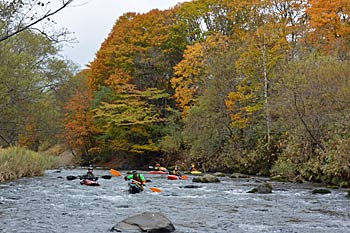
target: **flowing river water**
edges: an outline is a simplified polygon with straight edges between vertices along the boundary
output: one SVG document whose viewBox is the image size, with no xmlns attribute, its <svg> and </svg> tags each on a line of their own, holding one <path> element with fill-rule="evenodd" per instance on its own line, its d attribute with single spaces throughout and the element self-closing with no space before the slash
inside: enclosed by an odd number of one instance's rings
<svg viewBox="0 0 350 233">
<path fill-rule="evenodd" d="M 319 195 L 312 194 L 312 190 L 318 187 L 311 184 L 299 184 L 271 182 L 274 190 L 271 194 L 246 193 L 266 179 L 257 177 L 246 179 L 233 179 L 226 177 L 220 177 L 221 183 L 200 184 L 192 182 L 192 176 L 187 180 L 167 180 L 165 175 L 151 175 L 144 172 L 146 179 L 151 179 L 143 193 L 131 194 L 127 193 L 127 184 L 122 177 L 112 177 L 112 179 L 99 179 L 100 186 L 93 187 L 79 184 L 79 179 L 69 181 L 64 178 L 69 175 L 81 175 L 85 173 L 86 169 L 76 169 L 72 170 L 63 170 L 59 173 L 49 170 L 44 177 L 25 178 L 0 184 L 0 232 L 33 233 L 96 233 L 109 232 L 114 225 L 126 218 L 147 211 L 162 212 L 174 225 L 177 233 L 194 232 L 216 232 L 253 233 L 257 232 L 304 233 L 350 233 L 350 199 L 346 196 L 347 192 L 343 189 L 331 190 L 331 194 Z M 95 170 L 95 176 L 109 175 L 108 170 Z M 152 192 L 148 187 L 157 187 L 163 190 L 159 193 Z M 196 188 L 183 188 L 187 185 L 196 185 Z"/>
</svg>

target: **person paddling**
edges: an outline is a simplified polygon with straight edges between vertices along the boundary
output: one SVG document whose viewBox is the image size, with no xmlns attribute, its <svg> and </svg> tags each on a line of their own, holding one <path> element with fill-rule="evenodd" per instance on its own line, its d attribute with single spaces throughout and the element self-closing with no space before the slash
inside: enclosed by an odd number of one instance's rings
<svg viewBox="0 0 350 233">
<path fill-rule="evenodd" d="M 170 173 L 177 176 L 181 176 L 182 175 L 180 171 L 180 167 L 177 165 L 175 165 L 174 170 Z"/>
<path fill-rule="evenodd" d="M 155 171 L 161 171 L 168 172 L 168 170 L 164 167 L 163 167 L 158 163 L 156 163 L 156 166 L 154 168 Z"/>
<path fill-rule="evenodd" d="M 132 174 L 124 177 L 125 180 L 129 180 L 136 181 L 141 184 L 144 185 L 146 184 L 146 180 L 142 174 L 137 172 L 135 169 L 133 172 L 132 170 Z"/>
<path fill-rule="evenodd" d="M 196 169 L 194 164 L 193 163 L 189 169 L 190 172 L 197 171 L 197 169 Z"/>
<path fill-rule="evenodd" d="M 89 166 L 86 174 L 82 176 L 81 175 L 81 179 L 97 180 L 98 179 L 93 173 L 93 167 L 91 166 Z"/>
<path fill-rule="evenodd" d="M 139 173 L 135 170 L 131 172 L 133 173 L 132 174 L 124 177 L 125 181 L 129 180 L 132 182 L 129 182 L 129 192 L 132 193 L 138 193 L 144 190 L 144 187 L 142 186 L 146 185 L 146 181 L 143 175 Z"/>
</svg>

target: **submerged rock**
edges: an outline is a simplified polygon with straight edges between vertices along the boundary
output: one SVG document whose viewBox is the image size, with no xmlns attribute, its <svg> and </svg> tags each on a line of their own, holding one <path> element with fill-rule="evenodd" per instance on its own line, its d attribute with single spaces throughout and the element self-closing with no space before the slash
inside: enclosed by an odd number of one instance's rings
<svg viewBox="0 0 350 233">
<path fill-rule="evenodd" d="M 230 178 L 238 179 L 239 178 L 250 178 L 250 176 L 244 174 L 238 173 L 232 173 L 230 176 Z"/>
<path fill-rule="evenodd" d="M 130 217 L 127 218 L 123 220 L 119 223 L 112 227 L 111 231 L 118 232 L 138 232 L 159 233 L 165 233 L 172 232 L 176 231 L 174 226 L 171 222 L 166 216 L 159 212 L 143 212 L 143 213 Z"/>
<path fill-rule="evenodd" d="M 331 191 L 327 189 L 314 189 L 312 192 L 312 194 L 327 194 L 331 193 Z"/>
<path fill-rule="evenodd" d="M 271 180 L 281 182 L 288 182 L 289 181 L 287 177 L 280 175 L 275 175 L 277 176 L 273 176 L 272 175 Z"/>
<path fill-rule="evenodd" d="M 266 182 L 264 182 L 264 183 L 256 187 L 249 191 L 247 192 L 250 193 L 259 193 L 263 194 L 272 193 L 272 185 L 270 183 Z"/>
<path fill-rule="evenodd" d="M 221 181 L 216 177 L 214 176 L 209 174 L 205 174 L 204 176 L 192 178 L 194 179 L 192 180 L 193 182 L 206 183 L 218 183 Z"/>
<path fill-rule="evenodd" d="M 214 176 L 221 177 L 225 177 L 226 175 L 226 174 L 221 172 L 217 172 L 213 174 Z"/>
</svg>

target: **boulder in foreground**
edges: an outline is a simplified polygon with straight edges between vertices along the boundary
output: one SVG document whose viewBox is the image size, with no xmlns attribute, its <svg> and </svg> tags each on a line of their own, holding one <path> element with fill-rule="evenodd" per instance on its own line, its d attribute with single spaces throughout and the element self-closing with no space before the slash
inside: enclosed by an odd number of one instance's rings
<svg viewBox="0 0 350 233">
<path fill-rule="evenodd" d="M 118 232 L 138 232 L 159 233 L 166 233 L 175 231 L 175 227 L 167 217 L 163 214 L 159 212 L 143 212 L 143 213 L 130 217 L 123 220 L 119 223 L 112 227 L 111 231 Z"/>
</svg>

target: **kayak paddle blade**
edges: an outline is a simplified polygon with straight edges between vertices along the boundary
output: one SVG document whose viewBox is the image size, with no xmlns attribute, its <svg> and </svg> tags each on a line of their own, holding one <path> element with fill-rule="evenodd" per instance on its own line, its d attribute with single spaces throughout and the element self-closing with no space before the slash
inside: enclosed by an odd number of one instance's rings
<svg viewBox="0 0 350 233">
<path fill-rule="evenodd" d="M 122 176 L 122 175 L 119 171 L 112 169 L 110 169 L 110 173 L 116 176 Z"/>
<path fill-rule="evenodd" d="M 158 188 L 154 187 L 150 187 L 151 191 L 154 192 L 162 192 L 162 190 Z"/>
<path fill-rule="evenodd" d="M 69 180 L 74 180 L 78 178 L 79 177 L 73 176 L 67 176 L 66 179 Z"/>
<path fill-rule="evenodd" d="M 183 175 L 180 177 L 184 180 L 188 180 L 188 176 L 187 175 Z"/>
<path fill-rule="evenodd" d="M 106 179 L 111 179 L 112 176 L 110 175 L 104 175 L 102 176 L 101 177 L 101 178 Z"/>
</svg>

